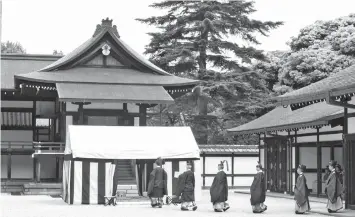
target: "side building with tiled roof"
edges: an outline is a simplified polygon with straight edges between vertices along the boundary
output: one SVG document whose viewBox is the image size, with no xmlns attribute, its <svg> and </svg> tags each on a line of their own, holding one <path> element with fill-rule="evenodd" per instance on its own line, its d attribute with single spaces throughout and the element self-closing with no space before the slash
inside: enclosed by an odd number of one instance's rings
<svg viewBox="0 0 355 217">
<path fill-rule="evenodd" d="M 343 167 L 343 145 L 344 117 L 343 108 L 336 106 L 327 104 L 326 102 L 319 102 L 295 109 L 290 106 L 283 106 L 277 107 L 268 113 L 248 123 L 228 130 L 229 133 L 234 136 L 241 136 L 254 134 L 259 136 L 259 154 L 260 161 L 265 169 L 267 189 L 273 192 L 277 192 L 293 194 L 294 188 L 297 178 L 296 168 L 300 164 L 306 165 L 307 169 L 305 172 L 307 178 L 307 182 L 311 195 L 321 197 L 325 196 L 325 178 L 326 167 L 331 159 L 338 161 Z M 355 117 L 355 109 L 348 109 L 348 117 Z M 355 130 L 355 121 L 352 119 L 351 130 Z M 348 103 L 354 103 L 354 100 Z"/>
</svg>

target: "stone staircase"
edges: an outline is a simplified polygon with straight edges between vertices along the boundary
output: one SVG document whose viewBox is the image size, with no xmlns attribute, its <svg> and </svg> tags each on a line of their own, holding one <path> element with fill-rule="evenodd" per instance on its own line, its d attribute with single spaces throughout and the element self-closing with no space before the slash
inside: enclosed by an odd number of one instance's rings
<svg viewBox="0 0 355 217">
<path fill-rule="evenodd" d="M 136 185 L 136 181 L 134 171 L 132 170 L 131 161 L 132 160 L 118 160 L 118 164 L 116 165 L 118 172 L 118 185 Z"/>
<path fill-rule="evenodd" d="M 135 171 L 132 169 L 131 160 L 118 160 L 116 167 L 117 167 L 118 173 L 118 182 L 117 191 L 126 196 L 127 197 L 135 197 L 139 196 L 135 175 Z"/>
</svg>

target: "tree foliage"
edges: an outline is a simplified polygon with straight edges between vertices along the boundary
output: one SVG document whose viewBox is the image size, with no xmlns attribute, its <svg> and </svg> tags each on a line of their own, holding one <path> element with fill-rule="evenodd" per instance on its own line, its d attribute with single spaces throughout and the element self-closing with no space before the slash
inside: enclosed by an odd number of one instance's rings
<svg viewBox="0 0 355 217">
<path fill-rule="evenodd" d="M 64 55 L 62 51 L 60 50 L 61 51 L 57 50 L 54 50 L 53 53 L 53 55 L 62 56 Z"/>
<path fill-rule="evenodd" d="M 300 33 L 289 42 L 290 50 L 283 52 L 273 52 L 268 54 L 269 61 L 259 62 L 254 67 L 261 72 L 272 78 L 273 90 L 279 94 L 298 89 L 320 80 L 340 71 L 343 69 L 355 64 L 355 13 L 351 15 L 328 21 L 318 21 L 313 24 L 301 29 Z"/>
<path fill-rule="evenodd" d="M 10 53 L 25 54 L 26 52 L 26 51 L 20 43 L 16 42 L 7 41 L 5 42 L 1 42 L 1 53 L 3 54 Z"/>
<path fill-rule="evenodd" d="M 146 24 L 156 26 L 160 31 L 149 33 L 151 40 L 144 53 L 149 55 L 152 62 L 167 71 L 180 76 L 199 79 L 203 81 L 201 86 L 203 86 L 201 95 L 197 98 L 191 93 L 177 99 L 175 104 L 163 109 L 163 122 L 172 125 L 181 124 L 182 115 L 185 124 L 191 126 L 199 143 L 229 143 L 233 142 L 230 136 L 226 137 L 226 129 L 239 125 L 270 109 L 273 105 L 267 101 L 270 94 L 263 77 L 258 72 L 250 71 L 248 66 L 254 60 L 264 60 L 265 56 L 262 51 L 250 46 L 246 46 L 229 39 L 232 35 L 252 45 L 260 44 L 255 35 L 259 32 L 266 37 L 270 30 L 277 28 L 282 22 L 261 21 L 250 19 L 248 16 L 255 11 L 252 1 L 239 0 L 226 2 L 212 1 L 166 1 L 152 4 L 151 7 L 158 8 L 165 10 L 165 14 L 137 20 Z M 205 114 L 197 113 L 195 99 L 204 99 L 206 110 Z M 160 117 L 157 113 L 160 109 L 155 107 L 149 123 L 156 125 Z M 198 139 L 203 137 L 208 139 Z"/>
</svg>

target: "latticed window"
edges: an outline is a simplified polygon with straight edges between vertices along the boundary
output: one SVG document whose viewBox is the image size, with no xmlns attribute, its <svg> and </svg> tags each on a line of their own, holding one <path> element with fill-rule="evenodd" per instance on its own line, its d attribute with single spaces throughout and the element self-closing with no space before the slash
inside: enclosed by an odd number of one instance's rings
<svg viewBox="0 0 355 217">
<path fill-rule="evenodd" d="M 32 127 L 32 111 L 16 111 L 16 109 L 9 108 L 9 109 L 2 108 L 1 115 L 1 126 L 4 127 Z"/>
</svg>

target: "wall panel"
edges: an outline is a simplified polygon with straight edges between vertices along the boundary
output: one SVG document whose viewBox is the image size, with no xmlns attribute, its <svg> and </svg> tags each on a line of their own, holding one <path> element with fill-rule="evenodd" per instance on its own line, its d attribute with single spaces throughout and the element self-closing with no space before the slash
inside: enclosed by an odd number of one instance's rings
<svg viewBox="0 0 355 217">
<path fill-rule="evenodd" d="M 234 162 L 234 174 L 252 174 L 256 173 L 256 169 L 257 161 L 259 160 L 258 157 L 235 157 Z M 264 165 L 263 161 L 262 160 L 261 164 Z"/>
<path fill-rule="evenodd" d="M 28 130 L 24 131 L 18 130 L 10 131 L 12 130 L 1 130 L 1 141 L 10 141 L 17 142 L 15 141 L 28 142 L 32 142 L 33 140 L 33 132 Z M 30 145 L 32 145 L 31 143 Z"/>
<path fill-rule="evenodd" d="M 8 162 L 7 164 L 8 160 L 8 155 L 1 155 L 1 178 L 7 178 L 7 170 Z"/>
<path fill-rule="evenodd" d="M 41 170 L 41 178 L 45 178 L 43 179 L 50 178 L 56 178 L 56 158 L 52 156 L 41 156 L 40 160 Z"/>
<path fill-rule="evenodd" d="M 8 108 L 33 108 L 33 101 L 3 101 L 2 99 L 1 103 L 1 107 L 3 108 L 7 107 Z"/>
<path fill-rule="evenodd" d="M 12 163 L 11 166 L 11 178 L 18 179 L 33 179 L 33 159 L 31 155 L 12 155 L 11 158 Z"/>
<path fill-rule="evenodd" d="M 302 147 L 298 148 L 300 149 L 300 164 L 304 164 L 307 168 L 317 168 L 317 152 L 316 147 Z"/>
</svg>

